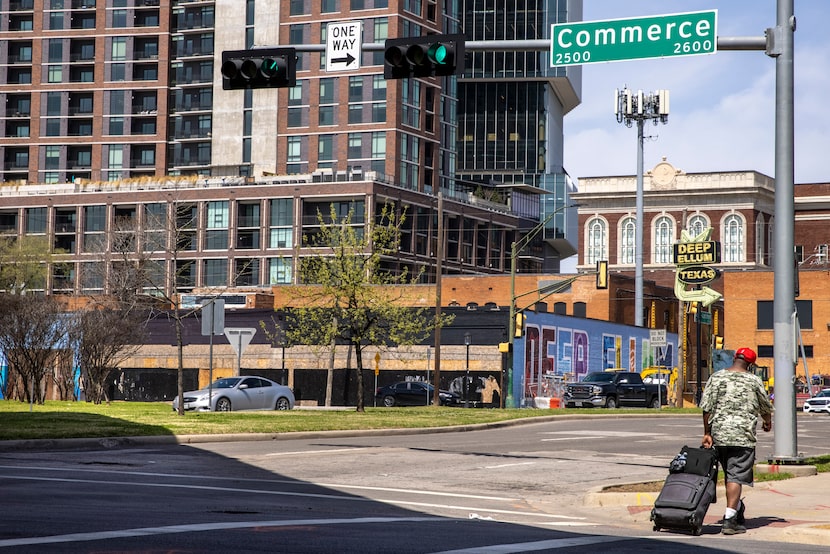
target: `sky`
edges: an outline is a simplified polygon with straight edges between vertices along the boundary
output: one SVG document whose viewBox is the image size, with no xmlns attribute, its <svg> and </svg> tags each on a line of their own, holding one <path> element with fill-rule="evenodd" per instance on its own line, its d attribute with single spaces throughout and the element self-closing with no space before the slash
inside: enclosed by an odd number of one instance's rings
<svg viewBox="0 0 830 554">
<path fill-rule="evenodd" d="M 616 121 L 613 109 L 615 88 L 647 91 L 670 90 L 670 113 L 667 124 L 645 125 L 644 170 L 648 171 L 664 158 L 678 169 L 688 173 L 753 170 L 775 177 L 775 60 L 761 51 L 722 51 L 715 54 L 583 65 L 582 103 L 565 116 L 564 167 L 571 178 L 637 174 L 637 124 L 630 128 Z M 830 183 L 830 31 L 830 0 L 794 0 L 797 26 L 794 38 L 795 183 Z M 584 21 L 669 14 L 717 9 L 717 36 L 763 36 L 765 29 L 776 26 L 777 0 L 584 0 Z"/>
</svg>

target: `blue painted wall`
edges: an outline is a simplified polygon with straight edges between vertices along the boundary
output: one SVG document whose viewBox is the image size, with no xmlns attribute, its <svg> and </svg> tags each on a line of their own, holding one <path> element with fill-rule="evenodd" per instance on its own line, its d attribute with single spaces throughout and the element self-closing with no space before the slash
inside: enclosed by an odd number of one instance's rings
<svg viewBox="0 0 830 554">
<path fill-rule="evenodd" d="M 621 368 L 638 372 L 649 366 L 678 367 L 678 334 L 666 333 L 667 347 L 652 348 L 650 342 L 650 329 L 556 314 L 525 312 L 526 317 L 524 335 L 514 340 L 513 361 L 513 396 L 518 407 L 532 406 L 534 396 L 558 396 L 556 389 L 559 383 L 579 381 L 590 371 L 602 371 L 609 368 Z"/>
</svg>

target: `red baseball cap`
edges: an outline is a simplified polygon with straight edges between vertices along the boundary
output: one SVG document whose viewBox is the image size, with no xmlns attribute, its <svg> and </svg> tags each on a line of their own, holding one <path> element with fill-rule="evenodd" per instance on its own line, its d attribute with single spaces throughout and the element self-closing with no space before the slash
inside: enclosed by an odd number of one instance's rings
<svg viewBox="0 0 830 554">
<path fill-rule="evenodd" d="M 746 347 L 742 347 L 737 350 L 735 354 L 735 358 L 740 358 L 744 360 L 749 364 L 755 363 L 757 356 L 755 352 L 751 349 Z"/>
</svg>

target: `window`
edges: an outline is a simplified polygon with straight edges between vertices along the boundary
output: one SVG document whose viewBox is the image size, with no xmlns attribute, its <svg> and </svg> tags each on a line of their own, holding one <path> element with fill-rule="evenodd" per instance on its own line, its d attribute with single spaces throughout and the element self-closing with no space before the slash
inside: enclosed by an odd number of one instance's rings
<svg viewBox="0 0 830 554">
<path fill-rule="evenodd" d="M 112 21 L 111 28 L 123 28 L 127 27 L 127 10 L 118 9 L 112 11 Z"/>
<path fill-rule="evenodd" d="M 84 252 L 102 252 L 106 250 L 106 236 L 104 232 L 106 225 L 106 217 L 107 209 L 105 205 L 84 206 L 84 239 L 83 246 Z"/>
<path fill-rule="evenodd" d="M 227 274 L 228 268 L 228 259 L 209 259 L 204 261 L 204 282 L 205 286 L 226 286 L 228 283 L 228 278 Z"/>
<path fill-rule="evenodd" d="M 269 248 L 293 248 L 293 200 L 289 198 L 287 199 L 275 199 L 270 201 L 270 231 Z"/>
<path fill-rule="evenodd" d="M 205 249 L 212 250 L 228 248 L 229 201 L 214 201 L 207 204 L 206 240 Z"/>
<path fill-rule="evenodd" d="M 376 159 L 380 158 L 385 159 L 386 155 L 386 134 L 383 132 L 372 132 L 372 158 Z"/>
<path fill-rule="evenodd" d="M 293 266 L 292 258 L 269 258 L 268 263 L 268 280 L 269 284 L 291 284 L 292 280 Z"/>
<path fill-rule="evenodd" d="M 635 237 L 636 229 L 636 222 L 634 217 L 629 216 L 622 219 L 620 226 L 620 231 L 619 241 L 620 245 L 619 260 L 619 264 L 634 264 L 636 254 L 636 241 Z"/>
<path fill-rule="evenodd" d="M 124 117 L 111 117 L 109 120 L 108 134 L 113 135 L 119 136 L 124 134 Z"/>
<path fill-rule="evenodd" d="M 47 116 L 61 116 L 62 97 L 62 93 L 47 93 Z"/>
<path fill-rule="evenodd" d="M 48 63 L 61 63 L 63 60 L 63 39 L 52 39 L 48 41 Z"/>
<path fill-rule="evenodd" d="M 321 13 L 330 13 L 338 11 L 338 0 L 321 0 Z"/>
<path fill-rule="evenodd" d="M 673 259 L 674 229 L 674 223 L 669 216 L 660 216 L 655 220 L 654 227 L 654 258 L 653 262 L 657 264 L 671 264 Z"/>
<path fill-rule="evenodd" d="M 123 168 L 123 145 L 109 145 L 109 152 L 108 169 L 118 169 Z"/>
<path fill-rule="evenodd" d="M 47 81 L 50 83 L 58 83 L 62 82 L 62 71 L 63 67 L 60 65 L 49 65 L 47 73 Z"/>
<path fill-rule="evenodd" d="M 46 146 L 45 153 L 45 169 L 60 169 L 60 146 L 50 145 L 52 146 Z"/>
<path fill-rule="evenodd" d="M 300 15 L 306 15 L 305 7 L 304 2 L 306 0 L 290 0 L 289 15 L 293 16 Z"/>
<path fill-rule="evenodd" d="M 348 138 L 348 159 L 351 160 L 362 158 L 362 135 L 359 133 L 349 133 Z"/>
<path fill-rule="evenodd" d="M 594 264 L 599 261 L 607 260 L 607 226 L 605 221 L 599 217 L 595 217 L 589 221 L 586 227 L 587 231 L 586 243 L 587 247 L 585 262 L 587 264 Z"/>
<path fill-rule="evenodd" d="M 745 261 L 744 228 L 744 222 L 742 217 L 737 214 L 730 214 L 723 219 L 721 228 L 722 254 L 722 262 L 727 263 L 731 262 L 733 263 Z"/>
<path fill-rule="evenodd" d="M 757 330 L 770 330 L 774 329 L 774 312 L 773 308 L 774 302 L 770 301 L 757 301 L 756 326 Z M 802 330 L 807 329 L 813 329 L 813 312 L 812 301 L 808 300 L 796 300 L 796 308 L 799 326 Z"/>
<path fill-rule="evenodd" d="M 24 213 L 25 223 L 25 234 L 42 234 L 46 233 L 47 219 L 46 207 L 40 207 L 38 208 L 26 208 Z"/>
<path fill-rule="evenodd" d="M 318 109 L 318 124 L 321 126 L 329 126 L 335 124 L 334 118 L 335 114 L 335 105 L 328 105 L 326 106 L 320 106 Z"/>
<path fill-rule="evenodd" d="M 334 160 L 334 135 L 318 135 L 318 166 L 325 167 L 330 167 Z"/>
<path fill-rule="evenodd" d="M 301 161 L 301 137 L 295 136 L 288 137 L 287 150 L 287 160 L 289 163 Z"/>
<path fill-rule="evenodd" d="M 363 99 L 363 76 L 350 76 L 349 79 L 349 102 L 361 102 Z"/>
</svg>

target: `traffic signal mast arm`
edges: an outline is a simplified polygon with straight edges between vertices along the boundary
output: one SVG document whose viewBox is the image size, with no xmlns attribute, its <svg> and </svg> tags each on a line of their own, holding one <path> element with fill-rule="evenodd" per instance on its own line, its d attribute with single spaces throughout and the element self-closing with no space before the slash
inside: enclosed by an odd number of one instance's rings
<svg viewBox="0 0 830 554">
<path fill-rule="evenodd" d="M 486 52 L 501 51 L 549 52 L 551 47 L 551 39 L 529 39 L 521 40 L 465 41 L 465 50 Z M 760 37 L 717 37 L 718 50 L 763 50 L 766 46 L 767 39 L 761 35 Z M 326 44 L 296 44 L 284 46 L 288 48 L 293 48 L 298 52 L 325 52 Z M 378 51 L 385 51 L 385 42 L 370 42 L 361 44 L 361 50 L 365 52 Z"/>
</svg>

